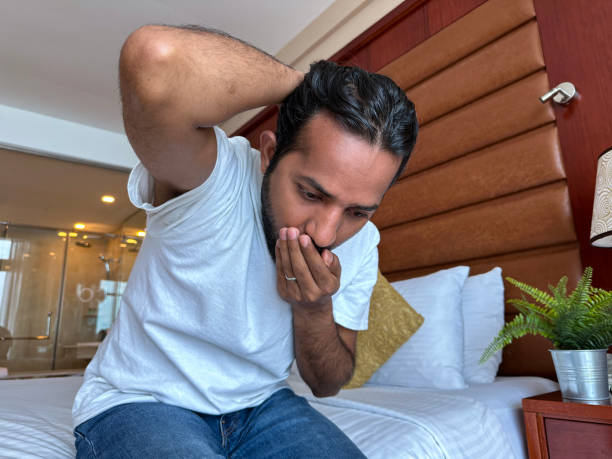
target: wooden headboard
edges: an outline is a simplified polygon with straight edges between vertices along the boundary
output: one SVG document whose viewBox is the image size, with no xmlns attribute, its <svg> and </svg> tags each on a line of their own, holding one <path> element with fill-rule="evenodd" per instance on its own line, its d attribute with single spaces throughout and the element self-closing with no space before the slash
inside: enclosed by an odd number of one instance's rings
<svg viewBox="0 0 612 459">
<path fill-rule="evenodd" d="M 401 179 L 390 189 L 373 219 L 382 234 L 379 249 L 381 270 L 392 281 L 413 277 L 460 264 L 471 266 L 471 274 L 483 273 L 496 266 L 502 267 L 502 273 L 544 289 L 566 274 L 573 286 L 582 273 L 581 259 L 554 112 L 550 104 L 542 104 L 538 98 L 550 89 L 532 0 L 469 0 L 454 2 L 434 1 L 408 1 L 333 57 L 338 62 L 355 64 L 391 77 L 415 103 L 420 123 L 420 132 L 415 150 Z M 505 348 L 500 375 L 537 375 L 555 378 L 554 369 L 548 351 L 552 344 L 543 338 L 528 336 Z M 269 108 L 234 134 L 246 136 L 256 146 L 260 132 L 266 129 L 275 130 L 276 108 Z M 444 3 L 448 8 L 423 28 L 424 8 L 442 8 Z M 386 43 L 401 41 L 395 53 L 382 46 L 383 37 L 391 37 Z M 517 289 L 506 284 L 506 298 L 521 296 Z M 507 305 L 505 318 L 510 321 L 517 312 Z"/>
</svg>

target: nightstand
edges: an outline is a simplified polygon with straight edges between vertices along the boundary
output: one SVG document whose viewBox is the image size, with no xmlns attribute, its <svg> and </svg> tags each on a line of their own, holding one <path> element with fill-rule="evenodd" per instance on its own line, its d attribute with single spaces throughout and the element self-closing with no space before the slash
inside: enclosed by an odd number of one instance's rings
<svg viewBox="0 0 612 459">
<path fill-rule="evenodd" d="M 610 459 L 612 455 L 612 405 L 594 405 L 562 401 L 561 393 L 559 391 L 522 399 L 528 449 L 530 459 L 593 459 L 600 458 Z"/>
</svg>

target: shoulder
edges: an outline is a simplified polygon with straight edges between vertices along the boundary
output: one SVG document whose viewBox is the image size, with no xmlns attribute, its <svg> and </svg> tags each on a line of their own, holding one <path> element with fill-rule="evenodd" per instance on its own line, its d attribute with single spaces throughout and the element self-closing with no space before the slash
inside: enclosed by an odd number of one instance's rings
<svg viewBox="0 0 612 459">
<path fill-rule="evenodd" d="M 355 274 L 361 270 L 368 264 L 378 264 L 378 252 L 377 247 L 380 241 L 380 235 L 376 226 L 371 222 L 367 222 L 356 234 L 340 246 L 333 250 L 339 258 L 342 266 L 343 273 L 349 274 L 350 273 Z"/>
<path fill-rule="evenodd" d="M 376 248 L 380 241 L 380 234 L 375 224 L 370 221 L 368 221 L 358 232 L 343 244 L 336 249 L 346 255 L 353 254 L 359 256 L 360 252 L 362 255 L 364 251 L 370 251 Z"/>
</svg>

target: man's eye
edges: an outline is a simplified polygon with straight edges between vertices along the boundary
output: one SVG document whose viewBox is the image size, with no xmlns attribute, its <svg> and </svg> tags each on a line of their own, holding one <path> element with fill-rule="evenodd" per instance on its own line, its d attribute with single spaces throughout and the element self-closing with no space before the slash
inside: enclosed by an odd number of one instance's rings
<svg viewBox="0 0 612 459">
<path fill-rule="evenodd" d="M 300 187 L 300 191 L 305 198 L 312 201 L 315 201 L 320 199 L 318 195 Z"/>
<path fill-rule="evenodd" d="M 369 215 L 363 212 L 357 211 L 352 211 L 351 214 L 353 217 L 358 218 L 369 218 Z"/>
</svg>

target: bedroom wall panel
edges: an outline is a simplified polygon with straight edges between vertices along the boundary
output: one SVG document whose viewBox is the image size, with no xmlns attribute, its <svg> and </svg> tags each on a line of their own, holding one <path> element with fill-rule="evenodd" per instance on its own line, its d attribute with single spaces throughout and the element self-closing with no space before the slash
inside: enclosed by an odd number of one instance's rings
<svg viewBox="0 0 612 459">
<path fill-rule="evenodd" d="M 396 224 L 430 216 L 552 182 L 565 178 L 560 149 L 555 125 L 549 124 L 543 127 L 495 145 L 421 172 L 400 181 L 390 189 L 384 199 L 384 203 L 372 219 L 380 230 Z"/>
<path fill-rule="evenodd" d="M 582 273 L 579 266 L 575 262 L 579 255 L 579 244 L 575 241 L 573 242 L 541 248 L 476 259 L 471 259 L 428 267 L 399 271 L 387 274 L 388 280 L 393 281 L 425 275 L 441 269 L 446 269 L 460 264 L 470 266 L 470 275 L 485 273 L 497 266 L 503 266 L 503 277 L 509 276 L 521 281 L 526 281 L 543 286 L 556 282 L 565 275 L 572 279 L 568 285 L 572 288 Z M 521 291 L 510 284 L 505 283 L 505 296 L 507 298 L 521 298 Z M 513 314 L 517 312 L 513 306 L 506 304 L 506 314 Z M 567 266 L 574 266 L 568 273 Z"/>
<path fill-rule="evenodd" d="M 407 95 L 415 104 L 420 125 L 423 126 L 430 121 L 496 90 L 521 79 L 543 68 L 544 64 L 536 21 L 531 21 L 511 32 L 406 91 Z"/>
<path fill-rule="evenodd" d="M 472 258 L 478 258 L 569 242 L 576 240 L 568 194 L 565 181 L 555 183 L 432 217 L 395 226 L 381 231 L 381 241 L 379 245 L 380 267 L 384 273 L 455 262 Z"/>
<path fill-rule="evenodd" d="M 536 16 L 532 0 L 491 0 L 475 9 L 422 43 L 378 71 L 394 79 L 399 86 L 405 89 L 410 87 L 468 55 L 527 21 Z"/>
<path fill-rule="evenodd" d="M 546 73 L 541 71 L 446 115 L 426 125 L 419 133 L 419 138 L 403 176 L 409 175 L 503 140 L 543 125 L 555 120 L 552 107 L 540 103 L 538 97 L 548 91 L 549 86 Z"/>
</svg>

